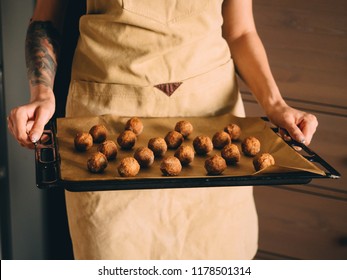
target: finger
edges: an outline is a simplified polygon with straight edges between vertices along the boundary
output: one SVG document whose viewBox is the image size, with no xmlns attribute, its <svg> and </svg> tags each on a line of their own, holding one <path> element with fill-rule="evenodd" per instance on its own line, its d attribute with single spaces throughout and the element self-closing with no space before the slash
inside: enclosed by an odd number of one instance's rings
<svg viewBox="0 0 347 280">
<path fill-rule="evenodd" d="M 7 120 L 7 125 L 10 132 L 14 137 L 13 130 L 13 124 L 10 117 L 8 115 Z"/>
<path fill-rule="evenodd" d="M 9 117 L 9 123 L 12 135 L 14 136 L 19 144 L 25 147 L 27 147 L 31 146 L 29 137 L 28 136 L 26 128 L 26 125 L 29 118 L 27 114 L 26 115 L 26 111 L 19 107 L 12 110 Z"/>
<path fill-rule="evenodd" d="M 35 121 L 29 133 L 29 137 L 32 142 L 35 143 L 41 138 L 43 131 L 45 126 L 49 120 L 51 116 L 49 115 L 48 111 L 42 109 L 38 109 L 36 113 L 36 116 Z"/>
<path fill-rule="evenodd" d="M 299 125 L 300 128 L 305 138 L 306 139 L 305 144 L 308 145 L 310 144 L 313 136 L 316 131 L 318 124 L 318 122 L 315 116 L 311 115 L 309 118 L 305 118 Z"/>
<path fill-rule="evenodd" d="M 279 128 L 279 133 L 284 140 L 286 141 L 290 141 L 291 139 L 291 138 L 286 130 L 282 128 Z"/>
<path fill-rule="evenodd" d="M 293 125 L 289 125 L 286 128 L 291 137 L 295 140 L 301 143 L 305 143 L 306 141 L 305 136 L 300 129 L 296 124 L 291 124 Z"/>
</svg>

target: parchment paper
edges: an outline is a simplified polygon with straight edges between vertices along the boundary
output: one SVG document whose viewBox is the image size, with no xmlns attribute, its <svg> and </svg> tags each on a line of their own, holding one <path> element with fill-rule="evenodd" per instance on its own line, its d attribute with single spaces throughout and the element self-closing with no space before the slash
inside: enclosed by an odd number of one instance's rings
<svg viewBox="0 0 347 280">
<path fill-rule="evenodd" d="M 239 163 L 235 165 L 229 165 L 220 177 L 255 175 L 265 173 L 284 173 L 302 171 L 311 172 L 316 174 L 325 175 L 325 172 L 320 169 L 315 165 L 307 160 L 291 147 L 285 143 L 281 137 L 274 133 L 267 123 L 259 118 L 252 117 L 240 118 L 228 114 L 223 116 L 200 118 L 141 118 L 144 125 L 144 129 L 142 134 L 138 136 L 135 147 L 129 151 L 125 151 L 119 148 L 117 158 L 109 162 L 108 166 L 102 174 L 94 174 L 88 171 L 87 166 L 87 160 L 91 154 L 97 151 L 98 144 L 94 144 L 92 148 L 85 152 L 77 152 L 74 148 L 74 138 L 78 132 L 84 131 L 88 132 L 93 125 L 100 124 L 104 124 L 107 128 L 109 132 L 108 139 L 116 141 L 117 136 L 124 130 L 125 123 L 130 118 L 125 118 L 112 115 L 106 115 L 93 117 L 77 118 L 61 118 L 57 119 L 57 136 L 59 152 L 61 159 L 60 171 L 62 180 L 70 181 L 113 180 L 116 182 L 122 180 L 141 180 L 141 178 L 152 178 L 159 179 L 164 178 L 159 167 L 161 158 L 156 159 L 152 166 L 148 168 L 142 168 L 136 177 L 126 178 L 119 176 L 117 169 L 121 159 L 127 156 L 133 156 L 134 152 L 138 147 L 147 146 L 149 139 L 155 137 L 164 137 L 169 131 L 174 130 L 176 122 L 183 120 L 187 120 L 191 122 L 194 128 L 192 135 L 183 143 L 192 146 L 193 139 L 199 135 L 206 135 L 212 138 L 215 132 L 222 130 L 227 125 L 231 123 L 237 123 L 243 132 L 239 141 L 233 142 L 241 149 L 241 140 L 249 136 L 253 136 L 259 139 L 261 143 L 261 152 L 267 152 L 272 154 L 276 161 L 276 165 L 256 173 L 252 163 L 253 158 L 245 156 L 241 153 L 241 159 Z M 200 178 L 208 176 L 204 167 L 204 163 L 206 158 L 214 154 L 220 154 L 220 150 L 215 149 L 206 156 L 200 156 L 196 155 L 194 161 L 188 167 L 183 167 L 182 171 L 178 177 Z M 166 155 L 173 155 L 175 151 L 169 149 Z"/>
</svg>

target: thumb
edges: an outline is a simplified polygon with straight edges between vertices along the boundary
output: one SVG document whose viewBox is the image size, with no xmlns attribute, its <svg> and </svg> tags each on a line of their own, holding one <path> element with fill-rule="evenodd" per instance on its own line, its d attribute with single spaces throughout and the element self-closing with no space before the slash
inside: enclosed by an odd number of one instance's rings
<svg viewBox="0 0 347 280">
<path fill-rule="evenodd" d="M 36 115 L 34 123 L 29 133 L 29 137 L 32 142 L 34 143 L 38 141 L 41 137 L 42 136 L 45 125 L 47 124 L 50 118 L 50 115 L 44 111 L 39 109 Z"/>
<path fill-rule="evenodd" d="M 298 142 L 303 143 L 305 143 L 305 137 L 304 135 L 298 126 L 294 124 L 287 126 L 286 129 L 291 137 Z"/>
</svg>

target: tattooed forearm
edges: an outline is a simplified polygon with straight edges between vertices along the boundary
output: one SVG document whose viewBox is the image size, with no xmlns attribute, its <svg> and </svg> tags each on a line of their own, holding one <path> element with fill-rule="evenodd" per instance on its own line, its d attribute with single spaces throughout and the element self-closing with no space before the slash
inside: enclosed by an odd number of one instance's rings
<svg viewBox="0 0 347 280">
<path fill-rule="evenodd" d="M 45 85 L 52 89 L 57 66 L 57 60 L 59 49 L 59 32 L 55 28 L 51 22 L 33 21 L 28 28 L 26 39 L 25 49 L 27 72 L 30 83 L 32 86 L 39 85 Z"/>
</svg>

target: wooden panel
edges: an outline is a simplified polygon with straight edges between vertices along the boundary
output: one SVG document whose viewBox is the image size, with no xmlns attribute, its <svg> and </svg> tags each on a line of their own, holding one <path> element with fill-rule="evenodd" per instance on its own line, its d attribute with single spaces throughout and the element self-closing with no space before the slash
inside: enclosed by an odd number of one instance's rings
<svg viewBox="0 0 347 280">
<path fill-rule="evenodd" d="M 347 111 L 347 97 L 346 93 L 347 83 L 345 76 L 347 72 L 347 1 L 341 0 L 323 1 L 311 0 L 305 1 L 273 0 L 254 1 L 254 14 L 259 33 L 266 48 L 274 75 L 284 96 L 301 100 L 314 100 L 326 105 L 340 106 Z"/>
<path fill-rule="evenodd" d="M 310 259 L 347 259 L 347 202 L 330 199 L 288 191 L 274 187 L 258 187 L 254 190 L 259 219 L 260 239 L 259 244 L 260 256 L 262 252 L 272 252 L 273 258 L 275 259 L 286 258 L 282 256 L 291 256 L 287 258 Z M 271 254 L 268 254 L 267 258 L 271 258 Z"/>
</svg>

